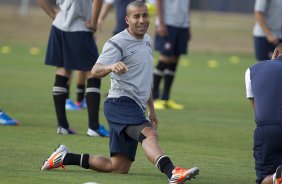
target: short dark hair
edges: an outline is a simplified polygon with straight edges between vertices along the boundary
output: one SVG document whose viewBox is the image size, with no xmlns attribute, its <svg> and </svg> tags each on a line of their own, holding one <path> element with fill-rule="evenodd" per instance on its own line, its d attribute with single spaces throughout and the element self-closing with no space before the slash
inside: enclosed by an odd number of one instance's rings
<svg viewBox="0 0 282 184">
<path fill-rule="evenodd" d="M 129 11 L 131 7 L 145 7 L 143 6 L 147 7 L 147 5 L 141 0 L 136 0 L 132 2 L 127 5 L 126 12 L 126 16 L 129 16 Z"/>
</svg>

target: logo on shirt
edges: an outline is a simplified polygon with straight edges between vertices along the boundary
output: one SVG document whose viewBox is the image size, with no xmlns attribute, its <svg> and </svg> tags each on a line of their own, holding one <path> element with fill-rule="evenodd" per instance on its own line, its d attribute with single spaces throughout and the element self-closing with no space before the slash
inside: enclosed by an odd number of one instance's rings
<svg viewBox="0 0 282 184">
<path fill-rule="evenodd" d="M 149 41 L 146 41 L 146 46 L 147 46 L 151 48 L 151 45 Z"/>
</svg>

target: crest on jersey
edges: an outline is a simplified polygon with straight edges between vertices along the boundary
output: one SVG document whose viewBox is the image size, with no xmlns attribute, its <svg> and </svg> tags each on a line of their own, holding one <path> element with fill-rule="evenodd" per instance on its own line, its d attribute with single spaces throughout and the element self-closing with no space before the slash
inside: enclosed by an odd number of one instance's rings
<svg viewBox="0 0 282 184">
<path fill-rule="evenodd" d="M 164 45 L 164 49 L 166 50 L 170 50 L 171 48 L 171 44 L 168 42 L 167 41 Z"/>
</svg>

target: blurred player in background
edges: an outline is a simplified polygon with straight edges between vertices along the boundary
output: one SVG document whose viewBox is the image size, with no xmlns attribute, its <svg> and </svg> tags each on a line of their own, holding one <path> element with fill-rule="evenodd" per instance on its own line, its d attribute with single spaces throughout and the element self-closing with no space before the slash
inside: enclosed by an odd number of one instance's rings
<svg viewBox="0 0 282 184">
<path fill-rule="evenodd" d="M 86 72 L 87 79 L 86 98 L 88 113 L 88 126 L 87 135 L 92 136 L 99 136 L 108 137 L 109 133 L 103 126 L 99 124 L 100 89 L 101 80 L 92 76 L 90 72 L 98 57 L 98 50 L 93 35 L 96 31 L 96 27 L 99 14 L 102 4 L 102 0 L 56 0 L 60 11 L 57 13 L 54 8 L 49 4 L 48 0 L 36 0 L 50 18 L 54 20 L 52 24 L 45 61 L 45 64 L 57 67 L 55 81 L 53 88 L 53 96 L 58 123 L 57 133 L 62 134 L 73 134 L 77 132 L 70 128 L 69 123 L 67 119 L 65 106 L 67 95 L 67 85 L 72 71 L 77 70 Z"/>
<path fill-rule="evenodd" d="M 156 0 L 156 8 L 157 12 L 156 21 L 156 28 L 155 45 L 155 49 L 160 52 L 159 61 L 155 68 L 154 75 L 153 96 L 155 108 L 160 110 L 168 108 L 173 109 L 180 110 L 184 108 L 183 105 L 177 103 L 170 99 L 170 95 L 173 82 L 176 72 L 178 62 L 181 54 L 186 54 L 187 52 L 188 43 L 191 37 L 190 28 L 190 0 Z M 163 90 L 160 90 L 160 85 L 162 78 L 164 81 Z"/>
<path fill-rule="evenodd" d="M 272 53 L 279 42 L 282 42 L 282 20 L 281 16 L 282 8 L 282 1 L 280 0 L 256 0 L 254 9 L 255 19 L 256 20 L 253 31 L 254 41 L 255 54 L 257 61 L 261 61 L 271 59 Z"/>
</svg>

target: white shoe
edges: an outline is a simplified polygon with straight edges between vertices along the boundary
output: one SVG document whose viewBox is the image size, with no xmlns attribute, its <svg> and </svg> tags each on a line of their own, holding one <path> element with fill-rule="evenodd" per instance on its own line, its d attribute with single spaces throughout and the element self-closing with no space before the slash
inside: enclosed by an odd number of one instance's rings
<svg viewBox="0 0 282 184">
<path fill-rule="evenodd" d="M 88 127 L 87 134 L 88 136 L 93 137 L 100 137 L 100 135 L 93 130 L 89 128 Z"/>
<path fill-rule="evenodd" d="M 169 184 L 182 184 L 186 181 L 196 177 L 199 173 L 199 168 L 195 167 L 191 168 L 192 169 L 182 168 L 177 167 L 172 171 L 172 175 L 170 179 L 169 180 Z"/>
<path fill-rule="evenodd" d="M 93 137 L 109 137 L 109 131 L 104 128 L 104 126 L 100 125 L 98 129 L 97 130 L 93 130 L 89 128 L 88 127 L 87 134 L 88 136 Z"/>
<path fill-rule="evenodd" d="M 76 134 L 76 131 L 70 128 L 67 129 L 59 126 L 57 129 L 57 133 L 60 134 L 66 135 L 69 134 Z"/>
<path fill-rule="evenodd" d="M 41 166 L 41 170 L 50 170 L 52 169 L 61 167 L 64 168 L 63 164 L 63 160 L 66 154 L 70 152 L 69 151 L 65 145 L 59 145 L 59 146 L 45 162 L 44 161 L 42 168 Z"/>
</svg>

